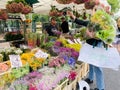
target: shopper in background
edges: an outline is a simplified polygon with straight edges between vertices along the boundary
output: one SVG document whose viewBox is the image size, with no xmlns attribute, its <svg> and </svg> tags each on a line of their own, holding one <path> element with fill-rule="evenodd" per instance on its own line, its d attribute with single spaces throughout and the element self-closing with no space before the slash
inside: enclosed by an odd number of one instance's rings
<svg viewBox="0 0 120 90">
<path fill-rule="evenodd" d="M 69 33 L 69 26 L 68 22 L 67 22 L 65 17 L 62 17 L 61 20 L 62 22 L 61 27 L 63 34 Z"/>
<path fill-rule="evenodd" d="M 56 19 L 55 17 L 51 17 L 50 21 L 50 25 L 46 26 L 46 33 L 50 36 L 56 36 L 57 34 L 58 29 Z"/>
<path fill-rule="evenodd" d="M 94 72 L 96 76 L 96 80 L 97 88 L 93 89 L 96 90 L 104 90 L 105 86 L 104 85 L 104 78 L 102 68 L 92 65 L 88 65 L 90 66 L 89 69 L 89 75 L 87 79 L 85 81 L 89 84 L 93 83 L 94 77 Z M 86 36 L 87 35 L 91 38 L 87 40 L 86 39 L 86 43 L 88 43 L 88 44 L 93 46 L 96 47 L 101 47 L 99 46 L 103 44 L 103 42 L 101 40 L 97 39 L 94 38 L 95 32 L 94 34 L 94 30 L 87 30 L 86 32 Z M 74 22 L 80 25 L 87 26 L 89 26 L 88 29 L 95 29 L 92 27 L 90 27 L 89 23 L 91 22 L 89 21 L 85 21 L 78 19 L 74 16 L 72 12 L 68 11 L 67 10 L 67 14 L 73 19 L 74 19 Z M 86 53 L 87 55 L 87 52 Z"/>
</svg>

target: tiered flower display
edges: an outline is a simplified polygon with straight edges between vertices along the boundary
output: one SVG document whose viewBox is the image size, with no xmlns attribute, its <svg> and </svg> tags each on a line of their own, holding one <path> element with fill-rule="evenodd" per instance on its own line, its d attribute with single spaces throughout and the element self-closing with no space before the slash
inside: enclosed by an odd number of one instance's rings
<svg viewBox="0 0 120 90">
<path fill-rule="evenodd" d="M 96 24 L 96 37 L 100 39 L 106 43 L 109 44 L 113 42 L 116 35 L 116 30 L 114 21 L 111 16 L 104 11 L 103 10 L 99 10 L 91 17 L 91 21 L 95 27 Z"/>
<path fill-rule="evenodd" d="M 6 6 L 7 11 L 10 13 L 18 13 L 27 14 L 31 12 L 32 11 L 32 7 L 31 7 L 25 3 L 25 0 L 23 3 L 23 0 L 21 0 L 18 2 L 15 1 L 15 0 L 13 1 L 9 1 L 7 5 Z"/>
<path fill-rule="evenodd" d="M 0 9 L 0 19 L 5 20 L 9 17 L 8 16 L 5 10 Z"/>
</svg>

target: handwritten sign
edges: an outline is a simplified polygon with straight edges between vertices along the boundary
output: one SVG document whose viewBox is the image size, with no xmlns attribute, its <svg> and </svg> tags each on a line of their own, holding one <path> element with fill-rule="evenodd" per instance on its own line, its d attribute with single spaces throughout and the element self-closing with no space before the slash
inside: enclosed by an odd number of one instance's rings
<svg viewBox="0 0 120 90">
<path fill-rule="evenodd" d="M 48 56 L 48 54 L 40 50 L 39 50 L 35 53 L 35 57 L 40 58 L 47 58 Z"/>
<path fill-rule="evenodd" d="M 11 64 L 11 67 L 14 68 L 22 67 L 22 64 L 21 59 L 19 55 L 9 55 L 10 60 Z"/>
</svg>

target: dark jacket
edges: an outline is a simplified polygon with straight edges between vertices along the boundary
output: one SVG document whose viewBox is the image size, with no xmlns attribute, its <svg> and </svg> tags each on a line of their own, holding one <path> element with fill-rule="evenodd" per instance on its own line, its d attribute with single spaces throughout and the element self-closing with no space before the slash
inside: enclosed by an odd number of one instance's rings
<svg viewBox="0 0 120 90">
<path fill-rule="evenodd" d="M 67 21 L 63 21 L 65 22 L 62 22 L 61 27 L 63 33 L 68 33 L 69 31 L 69 26 Z"/>
<path fill-rule="evenodd" d="M 91 45 L 96 46 L 100 43 L 102 43 L 102 40 L 99 40 L 92 38 L 88 39 L 87 38 L 86 42 Z M 84 21 L 76 18 L 75 21 L 75 23 L 80 25 L 88 27 L 86 26 L 88 25 L 90 21 Z"/>
<path fill-rule="evenodd" d="M 58 30 L 58 27 L 56 26 L 54 26 L 50 24 L 50 25 L 46 27 L 46 30 L 49 36 L 56 36 L 54 32 L 52 31 L 57 30 Z"/>
</svg>

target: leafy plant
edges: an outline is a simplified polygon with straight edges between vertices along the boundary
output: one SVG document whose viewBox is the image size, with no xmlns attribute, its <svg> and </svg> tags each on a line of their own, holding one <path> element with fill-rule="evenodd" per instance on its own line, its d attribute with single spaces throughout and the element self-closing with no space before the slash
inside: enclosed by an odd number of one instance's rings
<svg viewBox="0 0 120 90">
<path fill-rule="evenodd" d="M 5 37 L 4 37 L 6 41 L 19 40 L 23 38 L 23 35 L 20 33 L 9 32 L 7 33 L 6 33 Z"/>
<path fill-rule="evenodd" d="M 111 6 L 112 13 L 113 12 L 117 12 L 120 8 L 120 0 L 107 0 L 108 2 Z"/>
</svg>

